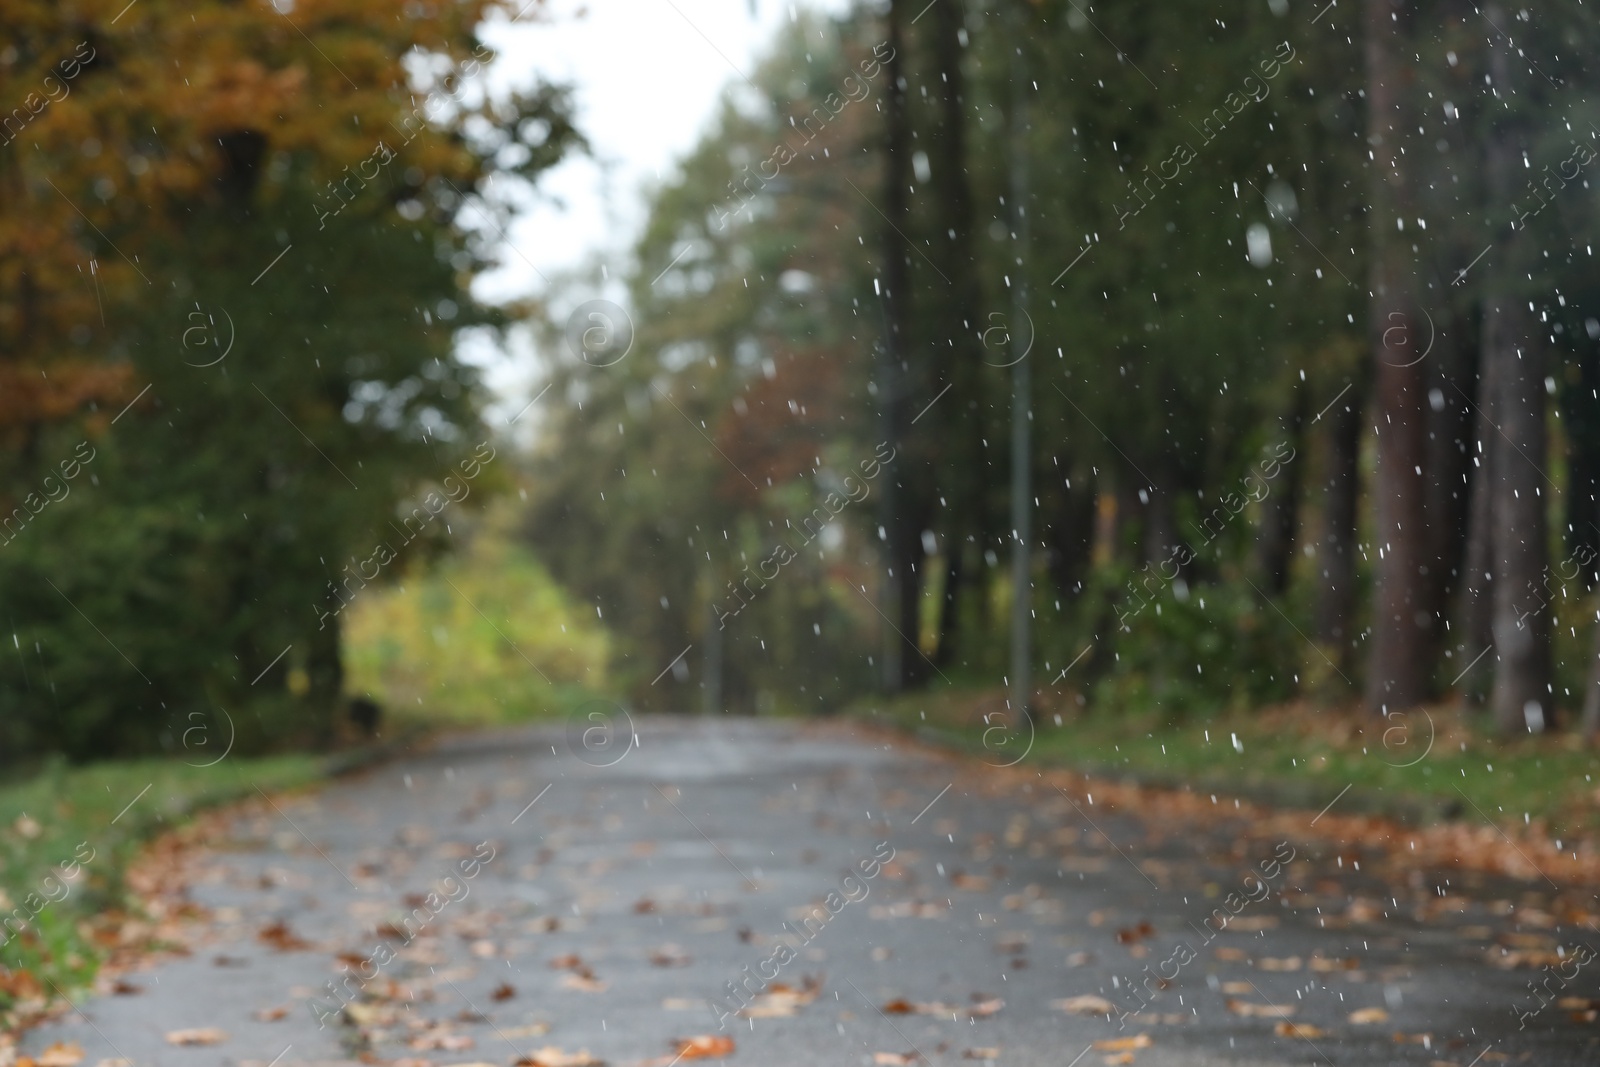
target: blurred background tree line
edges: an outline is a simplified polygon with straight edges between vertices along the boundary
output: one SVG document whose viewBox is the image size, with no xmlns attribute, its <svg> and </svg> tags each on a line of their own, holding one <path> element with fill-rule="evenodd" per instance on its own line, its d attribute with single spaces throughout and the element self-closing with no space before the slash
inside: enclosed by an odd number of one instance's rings
<svg viewBox="0 0 1600 1067">
<path fill-rule="evenodd" d="M 828 711 L 862 692 L 1000 683 L 1008 668 L 1012 364 L 1029 363 L 1033 523 L 1027 599 L 1040 704 L 1183 713 L 1304 698 L 1385 713 L 1458 694 L 1490 704 L 1501 730 L 1547 729 L 1591 695 L 1600 378 L 1589 170 L 1596 148 L 1589 24 L 1579 3 L 1520 10 L 1451 2 L 1320 5 L 1270 0 L 1225 13 L 1208 4 L 893 2 L 834 19 L 799 18 L 675 177 L 657 189 L 627 288 L 635 345 L 618 365 L 565 352 L 526 529 L 541 556 L 567 586 L 603 608 L 636 699 L 654 705 Z M 896 452 L 886 476 L 769 581 L 749 579 L 855 469 L 883 440 Z M 672 685 L 651 679 L 691 641 Z"/>
<path fill-rule="evenodd" d="M 231 709 L 247 748 L 326 741 L 342 690 L 378 687 L 390 702 L 498 704 L 520 714 L 560 712 L 581 686 L 659 709 L 829 712 L 868 693 L 1000 684 L 1009 664 L 1013 375 L 1030 373 L 1027 603 L 1041 704 L 1189 714 L 1303 698 L 1388 712 L 1458 693 L 1488 704 L 1502 730 L 1546 729 L 1586 704 L 1600 724 L 1592 590 L 1600 547 L 1600 326 L 1593 257 L 1591 24 L 1570 0 L 1531 11 L 1469 4 L 1263 0 L 1228 14 L 1192 1 L 1098 7 L 1069 0 L 868 2 L 835 19 L 800 12 L 681 168 L 650 192 L 648 223 L 625 270 L 599 263 L 538 305 L 486 308 L 471 296 L 510 202 L 490 192 L 491 175 L 527 183 L 581 143 L 566 92 L 546 84 L 499 104 L 456 88 L 482 54 L 473 31 L 493 5 L 317 0 L 284 13 L 265 3 L 51 5 L 1 1 L 0 101 L 23 106 L 0 148 L 0 481 L 13 522 L 0 537 L 0 595 L 14 647 L 0 656 L 0 754 L 60 750 L 79 757 L 160 747 L 193 715 Z M 532 455 L 501 457 L 345 614 L 325 616 L 352 567 L 487 437 L 484 388 L 456 346 L 521 321 L 535 326 L 550 374 Z M 623 299 L 629 322 L 579 307 L 598 293 Z M 64 98 L 35 103 L 86 42 Z M 47 504 L 81 441 L 95 457 Z M 449 563 L 428 557 L 468 531 L 469 550 Z M 487 674 L 516 684 L 473 692 Z"/>
</svg>

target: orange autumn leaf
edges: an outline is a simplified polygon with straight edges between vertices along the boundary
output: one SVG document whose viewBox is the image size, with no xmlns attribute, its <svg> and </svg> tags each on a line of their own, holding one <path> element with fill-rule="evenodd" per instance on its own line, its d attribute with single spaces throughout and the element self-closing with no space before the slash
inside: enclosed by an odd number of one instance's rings
<svg viewBox="0 0 1600 1067">
<path fill-rule="evenodd" d="M 84 1059 L 85 1053 L 82 1047 L 75 1042 L 56 1042 L 35 1058 L 36 1067 L 74 1067 Z"/>
<path fill-rule="evenodd" d="M 677 1056 L 681 1059 L 696 1059 L 719 1058 L 729 1055 L 734 1051 L 735 1043 L 732 1038 L 724 1035 L 698 1035 L 693 1037 L 677 1039 L 674 1043 Z"/>
</svg>

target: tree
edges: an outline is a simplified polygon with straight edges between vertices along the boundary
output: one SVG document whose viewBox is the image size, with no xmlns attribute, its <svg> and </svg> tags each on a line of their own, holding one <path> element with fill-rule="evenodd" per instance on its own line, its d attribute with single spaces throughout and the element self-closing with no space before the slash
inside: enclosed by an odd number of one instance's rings
<svg viewBox="0 0 1600 1067">
<path fill-rule="evenodd" d="M 1374 394 L 1379 463 L 1373 493 L 1376 504 L 1375 538 L 1379 560 L 1375 577 L 1371 649 L 1367 668 L 1366 703 L 1375 712 L 1404 710 L 1422 703 L 1429 695 L 1436 614 L 1429 598 L 1426 497 L 1422 471 L 1426 459 L 1426 371 L 1416 357 L 1421 319 L 1417 297 L 1418 277 L 1410 240 L 1403 235 L 1407 218 L 1416 219 L 1415 179 L 1403 155 L 1409 120 L 1403 89 L 1407 78 L 1404 58 L 1415 12 L 1401 0 L 1364 0 L 1369 140 L 1375 154 L 1371 179 L 1372 301 L 1369 326 L 1375 362 Z"/>
<path fill-rule="evenodd" d="M 456 220 L 464 207 L 495 211 L 477 190 L 489 172 L 533 178 L 575 140 L 562 93 L 547 87 L 496 105 L 463 88 L 491 54 L 473 41 L 486 2 L 417 11 L 403 23 L 369 0 L 326 0 L 283 13 L 268 4 L 144 4 L 85 23 L 73 10 L 21 3 L 13 55 L 29 77 L 86 40 L 70 92 L 39 114 L 0 155 L 0 179 L 19 193 L 0 204 L 0 330 L 14 329 L 11 372 L 67 380 L 6 413 L 15 442 L 5 488 L 27 524 L 0 548 L 0 586 L 19 657 L 0 666 L 7 752 L 55 745 L 78 757 L 171 746 L 190 720 L 229 712 L 243 747 L 326 738 L 340 694 L 338 610 L 367 583 L 413 562 L 438 540 L 449 518 L 397 530 L 431 490 L 455 493 L 457 467 L 483 438 L 474 373 L 453 357 L 452 331 L 495 324 L 465 288 L 486 260 L 475 232 Z M 89 455 L 70 495 L 44 509 L 33 503 L 58 460 Z M 418 99 L 406 63 L 419 61 L 433 73 Z M 30 261 L 18 269 L 15 252 L 29 242 Z M 59 362 L 69 341 L 86 355 Z M 373 562 L 385 540 L 396 558 Z M 77 263 L 92 267 L 69 287 Z"/>
<path fill-rule="evenodd" d="M 1486 391 L 1492 399 L 1493 422 L 1499 438 L 1490 451 L 1489 508 L 1493 516 L 1493 637 L 1498 661 L 1489 703 L 1497 727 L 1504 733 L 1537 732 L 1554 725 L 1554 706 L 1549 697 L 1549 613 L 1540 606 L 1529 610 L 1530 594 L 1537 596 L 1547 569 L 1547 502 L 1542 493 L 1545 438 L 1544 347 L 1519 280 L 1539 254 L 1526 228 L 1513 221 L 1513 234 L 1501 244 L 1500 257 L 1488 268 L 1491 280 L 1484 302 L 1483 336 Z M 1521 166 L 1533 150 L 1526 117 L 1508 99 L 1506 109 L 1493 117 L 1485 154 L 1489 189 L 1494 203 L 1512 203 L 1517 196 Z M 1491 44 L 1489 70 L 1494 83 L 1509 92 L 1512 82 L 1511 42 Z M 1506 19 L 1505 11 L 1491 4 L 1484 12 L 1492 22 Z M 1501 215 L 1491 207 L 1489 218 Z"/>
</svg>

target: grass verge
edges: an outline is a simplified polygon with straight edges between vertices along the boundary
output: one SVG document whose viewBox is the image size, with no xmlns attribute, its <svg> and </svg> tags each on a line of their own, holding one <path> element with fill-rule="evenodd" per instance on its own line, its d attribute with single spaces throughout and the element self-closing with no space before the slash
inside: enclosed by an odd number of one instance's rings
<svg viewBox="0 0 1600 1067">
<path fill-rule="evenodd" d="M 1163 716 L 1047 709 L 1038 715 L 1030 746 L 1029 727 L 1008 714 L 1003 691 L 953 688 L 858 703 L 850 709 L 854 715 L 966 750 L 995 765 L 1026 761 L 1094 774 L 1317 810 L 1336 800 L 1336 810 L 1384 815 L 1419 825 L 1450 818 L 1515 826 L 1569 843 L 1600 837 L 1600 754 L 1573 736 L 1560 734 L 1509 741 L 1491 736 L 1479 718 L 1454 707 L 1433 707 L 1380 720 L 1349 710 L 1320 710 L 1298 705 L 1172 721 Z"/>
<path fill-rule="evenodd" d="M 107 762 L 72 768 L 57 762 L 25 780 L 0 783 L 0 938 L 0 1033 L 11 1031 L 43 1010 L 53 993 L 85 988 L 92 980 L 104 955 L 96 940 L 96 924 L 126 906 L 123 871 L 136 850 L 150 838 L 182 822 L 199 809 L 231 801 L 255 792 L 291 789 L 321 780 L 336 765 L 327 757 L 288 755 L 255 759 L 229 758 L 208 769 L 169 759 Z"/>
</svg>

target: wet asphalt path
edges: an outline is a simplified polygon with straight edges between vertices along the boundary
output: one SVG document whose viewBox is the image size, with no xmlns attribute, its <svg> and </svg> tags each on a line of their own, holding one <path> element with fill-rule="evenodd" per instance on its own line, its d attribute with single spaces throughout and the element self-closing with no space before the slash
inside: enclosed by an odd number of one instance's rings
<svg viewBox="0 0 1600 1067">
<path fill-rule="evenodd" d="M 26 1054 L 66 1039 L 85 1048 L 85 1067 L 124 1057 L 141 1067 L 376 1062 L 509 1065 L 542 1049 L 588 1053 L 612 1065 L 670 1063 L 679 1038 L 723 1034 L 736 1043 L 725 1062 L 759 1065 L 994 1062 L 1009 1067 L 1133 1064 L 1594 1064 L 1600 1025 L 1575 1023 L 1553 1003 L 1519 1033 L 1513 1009 L 1534 973 L 1488 966 L 1488 940 L 1513 930 L 1492 900 L 1518 889 L 1489 886 L 1423 922 L 1414 916 L 1440 889 L 1416 877 L 1405 896 L 1336 864 L 1331 847 L 1294 841 L 1296 859 L 1219 935 L 1201 924 L 1230 892 L 1264 885 L 1246 876 L 1273 868 L 1275 844 L 1223 819 L 1197 828 L 1107 812 L 1020 769 L 1006 773 L 840 724 L 641 718 L 636 749 L 582 745 L 549 728 L 463 738 L 310 793 L 257 802 L 201 853 L 190 897 L 202 909 L 186 954 L 125 977 L 140 992 L 97 996 L 24 1040 Z M 1126 983 L 1149 965 L 1173 981 L 1124 1024 L 1055 1007 L 1068 997 L 1103 996 L 1129 1010 L 1139 1005 Z M 712 1003 L 745 976 L 763 995 L 720 1031 Z M 220 1044 L 175 1047 L 170 1030 L 219 1028 Z M 1565 993 L 1600 997 L 1600 965 L 1589 965 Z M 1141 1036 L 1145 1047 L 1093 1048 L 1091 1042 Z M 1350 900 L 1361 895 L 1384 906 L 1351 915 Z M 1378 1024 L 1350 1021 L 1362 1008 L 1388 1013 Z M 339 999 L 324 984 L 351 973 Z"/>
</svg>

